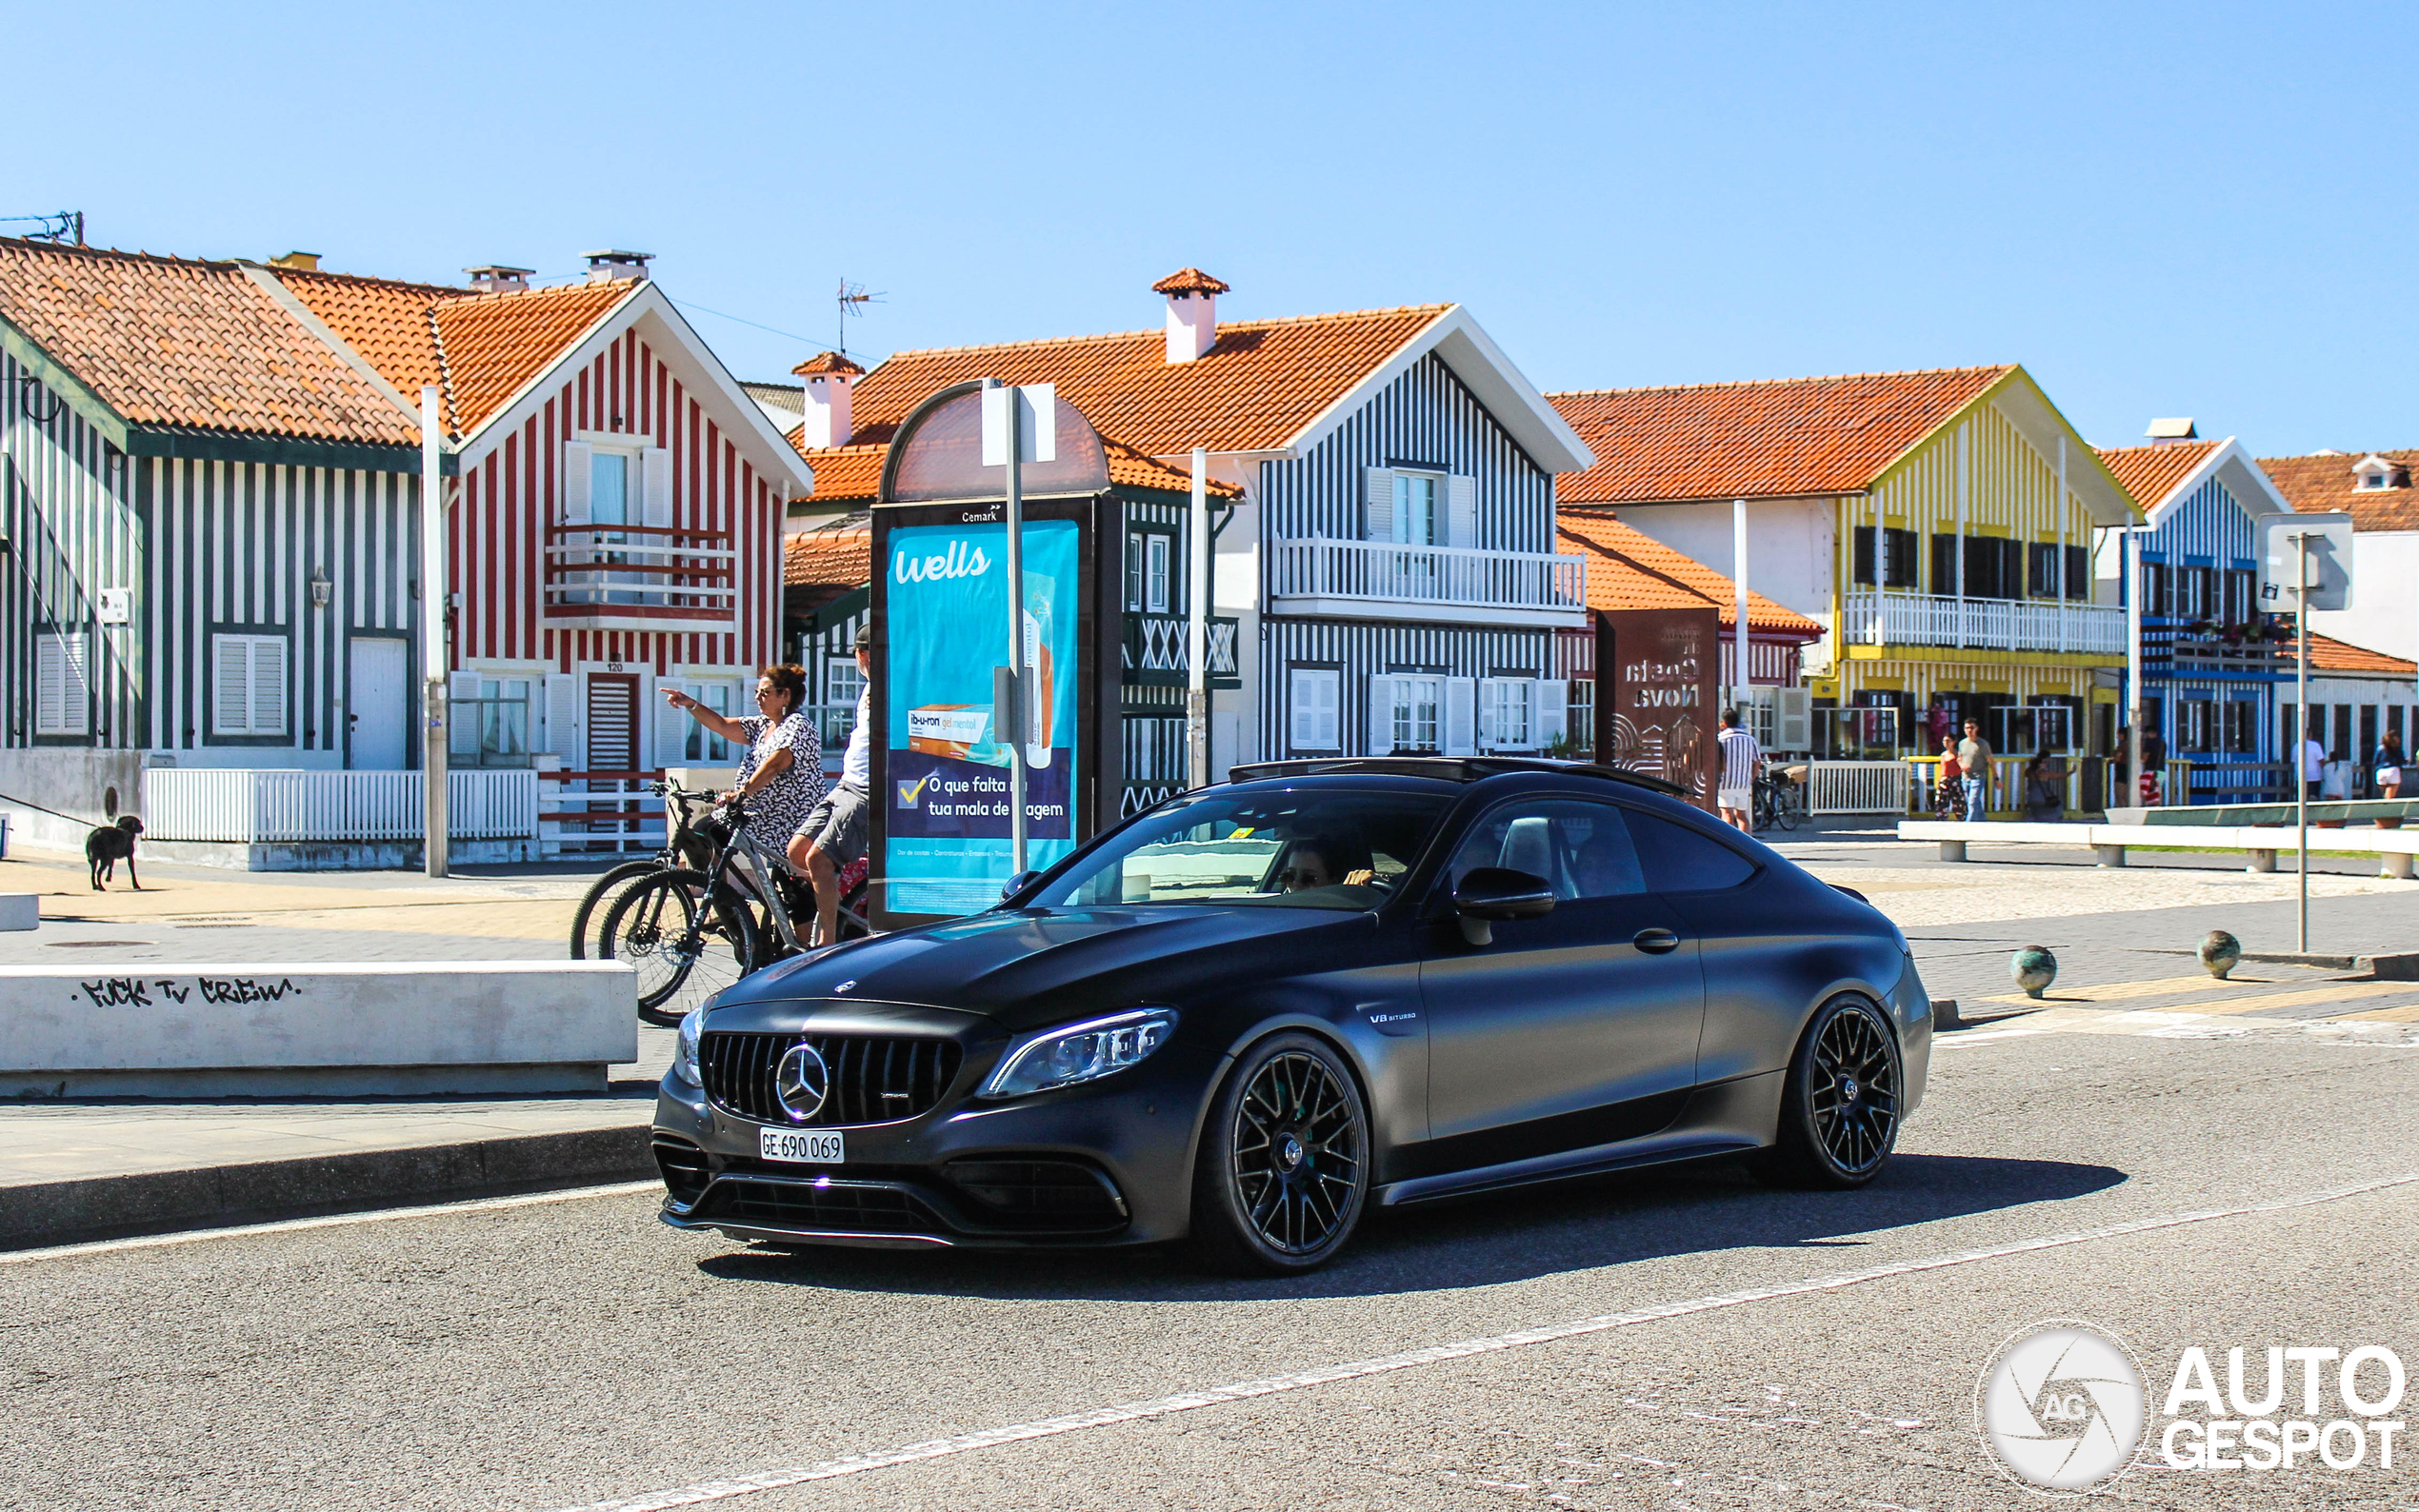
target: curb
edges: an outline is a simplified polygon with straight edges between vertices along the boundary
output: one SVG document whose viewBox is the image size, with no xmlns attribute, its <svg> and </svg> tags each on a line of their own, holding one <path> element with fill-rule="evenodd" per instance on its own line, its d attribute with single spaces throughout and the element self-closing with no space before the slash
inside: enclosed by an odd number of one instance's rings
<svg viewBox="0 0 2419 1512">
<path fill-rule="evenodd" d="M 575 1130 L 481 1141 L 0 1187 L 0 1251 L 368 1209 L 406 1202 L 420 1204 L 650 1178 L 657 1174 L 649 1149 L 650 1126 L 644 1123 L 619 1128 Z"/>
<path fill-rule="evenodd" d="M 2363 974 L 2368 979 L 2389 981 L 2419 981 L 2419 952 L 2358 955 L 2306 952 L 2244 952 L 2239 959 L 2247 963 L 2300 965 Z M 2158 949 L 2154 953 L 2193 957 L 2195 950 Z"/>
</svg>

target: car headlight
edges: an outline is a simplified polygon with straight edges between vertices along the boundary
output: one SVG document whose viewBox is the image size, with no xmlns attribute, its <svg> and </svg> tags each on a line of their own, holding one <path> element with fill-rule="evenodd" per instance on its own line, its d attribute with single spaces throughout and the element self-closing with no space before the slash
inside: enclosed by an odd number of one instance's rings
<svg viewBox="0 0 2419 1512">
<path fill-rule="evenodd" d="M 702 1087 L 702 1074 L 699 1063 L 699 1045 L 702 1024 L 706 1009 L 702 1007 L 686 1013 L 679 1025 L 679 1043 L 672 1068 L 676 1078 L 691 1086 Z"/>
<path fill-rule="evenodd" d="M 1171 1008 L 1151 1008 L 1132 1011 L 1044 1032 L 1014 1046 L 984 1084 L 979 1095 L 995 1098 L 1015 1097 L 1105 1077 L 1132 1065 L 1158 1049 L 1171 1036 L 1179 1015 Z"/>
</svg>

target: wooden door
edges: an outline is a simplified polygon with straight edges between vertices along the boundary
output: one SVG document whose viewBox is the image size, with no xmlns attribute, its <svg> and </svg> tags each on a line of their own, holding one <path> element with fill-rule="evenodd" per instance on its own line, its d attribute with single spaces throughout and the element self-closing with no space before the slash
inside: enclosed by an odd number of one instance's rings
<svg viewBox="0 0 2419 1512">
<path fill-rule="evenodd" d="M 591 772 L 629 772 L 638 770 L 638 676 L 628 673 L 590 673 L 587 687 L 587 769 Z"/>
</svg>

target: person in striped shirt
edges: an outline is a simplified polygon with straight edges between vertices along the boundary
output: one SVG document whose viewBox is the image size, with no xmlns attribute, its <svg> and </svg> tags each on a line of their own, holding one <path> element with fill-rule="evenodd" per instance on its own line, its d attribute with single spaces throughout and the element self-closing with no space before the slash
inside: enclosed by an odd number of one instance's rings
<svg viewBox="0 0 2419 1512">
<path fill-rule="evenodd" d="M 1738 711 L 1727 708 L 1721 715 L 1718 741 L 1720 764 L 1716 801 L 1722 820 L 1744 832 L 1752 833 L 1753 786 L 1761 765 L 1761 750 L 1752 735 L 1740 726 Z"/>
</svg>

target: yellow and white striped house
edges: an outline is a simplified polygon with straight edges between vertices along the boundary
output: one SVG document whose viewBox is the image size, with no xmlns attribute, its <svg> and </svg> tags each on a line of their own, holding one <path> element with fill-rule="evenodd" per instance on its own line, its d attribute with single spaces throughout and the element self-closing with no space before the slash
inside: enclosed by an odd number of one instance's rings
<svg viewBox="0 0 2419 1512">
<path fill-rule="evenodd" d="M 1558 478 L 1557 506 L 1566 510 L 1616 509 L 1623 522 L 1708 566 L 1732 572 L 1743 538 L 1751 587 L 1826 626 L 1826 639 L 1806 651 L 1817 749 L 1866 755 L 1889 721 L 1826 716 L 1823 709 L 1897 708 L 1893 745 L 1909 753 L 1937 750 L 1937 732 L 1975 717 L 2002 753 L 2105 754 L 2112 745 L 2126 645 L 2123 610 L 2094 602 L 2089 551 L 2095 528 L 2140 523 L 2138 507 L 2021 366 L 1549 394 L 1599 459 L 1588 471 Z"/>
</svg>

